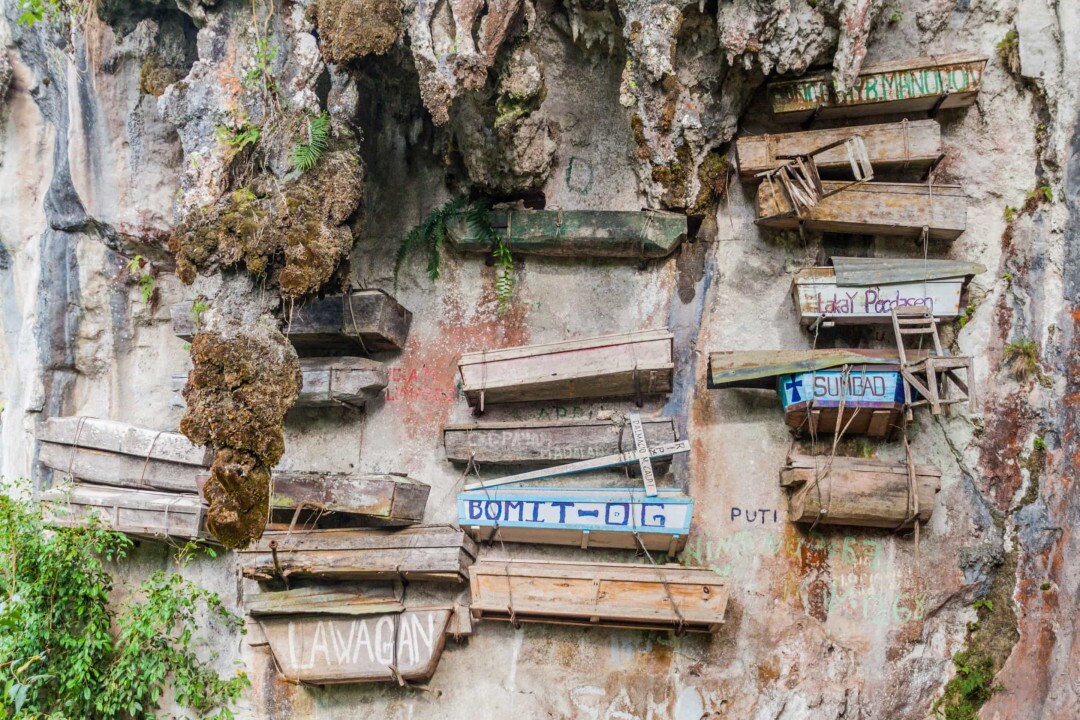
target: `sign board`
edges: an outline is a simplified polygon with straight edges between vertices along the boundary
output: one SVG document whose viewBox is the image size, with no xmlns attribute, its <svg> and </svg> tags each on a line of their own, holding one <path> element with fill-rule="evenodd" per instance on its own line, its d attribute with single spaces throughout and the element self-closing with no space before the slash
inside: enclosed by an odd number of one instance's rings
<svg viewBox="0 0 1080 720">
<path fill-rule="evenodd" d="M 960 312 L 960 297 L 964 282 L 963 278 L 856 287 L 838 287 L 834 281 L 811 280 L 802 273 L 796 277 L 794 295 L 803 321 L 812 321 L 822 317 L 834 322 L 891 322 L 892 310 L 923 306 L 929 308 L 935 317 L 956 317 Z"/>
<path fill-rule="evenodd" d="M 836 369 L 778 376 L 778 392 L 785 409 L 813 401 L 815 407 L 838 407 L 842 397 L 847 407 L 856 408 L 892 407 L 904 403 L 903 383 L 899 372 L 875 370 L 851 370 L 846 377 L 842 369 Z"/>
<path fill-rule="evenodd" d="M 536 488 L 463 492 L 458 497 L 458 523 L 478 541 L 497 540 L 591 547 L 636 549 L 635 531 L 646 549 L 674 553 L 684 546 L 689 532 L 694 502 L 680 491 L 661 489 L 652 498 L 640 489 L 613 488 L 609 489 Z"/>
</svg>

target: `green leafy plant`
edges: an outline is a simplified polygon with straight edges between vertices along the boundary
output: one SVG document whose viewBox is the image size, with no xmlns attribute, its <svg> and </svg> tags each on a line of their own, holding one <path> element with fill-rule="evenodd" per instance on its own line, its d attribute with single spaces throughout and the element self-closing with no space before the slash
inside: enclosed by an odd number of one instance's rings
<svg viewBox="0 0 1080 720">
<path fill-rule="evenodd" d="M 1018 213 L 1018 209 L 1014 207 L 1010 206 L 1006 206 L 1004 210 L 1004 218 L 1007 223 L 1012 223 L 1016 218 Z"/>
<path fill-rule="evenodd" d="M 199 296 L 193 302 L 191 309 L 191 314 L 194 322 L 195 330 L 198 331 L 200 327 L 202 314 L 210 307 L 205 301 L 205 297 Z"/>
<path fill-rule="evenodd" d="M 18 0 L 18 8 L 21 12 L 18 21 L 19 25 L 30 27 L 43 20 L 53 21 L 58 20 L 66 16 L 77 18 L 86 16 L 88 6 L 72 0 Z"/>
<path fill-rule="evenodd" d="M 446 239 L 446 221 L 461 212 L 466 206 L 466 201 L 462 199 L 451 199 L 438 208 L 429 213 L 422 221 L 411 229 L 402 240 L 395 255 L 394 276 L 396 289 L 401 267 L 410 253 L 421 248 L 426 248 L 428 255 L 427 273 L 432 281 L 437 280 L 440 274 L 440 260 L 439 251 Z"/>
<path fill-rule="evenodd" d="M 1047 448 L 1045 440 L 1042 436 L 1036 436 L 1033 442 L 1033 449 L 1038 452 L 1044 452 Z"/>
<path fill-rule="evenodd" d="M 1002 278 L 1007 282 L 1011 282 L 1013 277 L 1011 272 L 1006 271 L 1002 274 Z"/>
<path fill-rule="evenodd" d="M 259 91 L 265 95 L 271 92 L 276 92 L 276 86 L 273 75 L 273 65 L 277 58 L 278 48 L 271 43 L 271 38 L 269 36 L 256 39 L 256 48 L 251 66 L 247 68 L 241 80 L 245 88 L 251 91 Z"/>
<path fill-rule="evenodd" d="M 1039 367 L 1039 359 L 1038 348 L 1034 340 L 1026 339 L 1021 339 L 1007 343 L 1004 348 L 1004 354 L 1006 361 L 1012 365 L 1016 377 L 1021 380 L 1038 371 Z"/>
<path fill-rule="evenodd" d="M 991 696 L 1002 688 L 993 685 L 994 663 L 991 657 L 978 654 L 970 650 L 963 650 L 954 656 L 953 661 L 957 671 L 956 676 L 946 684 L 943 696 L 936 701 L 932 710 L 935 716 L 949 720 L 976 720 L 979 708 L 989 700 Z"/>
<path fill-rule="evenodd" d="M 1051 589 L 1051 584 L 1047 582 L 1046 583 L 1042 583 L 1041 588 L 1042 591 L 1047 591 Z"/>
<path fill-rule="evenodd" d="M 1015 74 L 1019 73 L 1020 69 L 1019 44 L 1019 35 L 1017 30 L 1013 29 L 1008 32 L 1001 41 L 996 44 L 998 56 L 1002 63 L 1011 72 Z"/>
<path fill-rule="evenodd" d="M 249 683 L 244 674 L 220 678 L 209 660 L 202 660 L 195 654 L 196 630 L 206 618 L 237 629 L 242 620 L 225 609 L 217 596 L 173 573 L 155 572 L 117 613 L 108 604 L 113 583 L 105 563 L 121 561 L 133 545 L 129 539 L 92 521 L 73 528 L 48 528 L 38 503 L 0 494 L 0 688 L 0 717 L 36 718 L 41 717 L 90 718 L 94 720 L 130 720 L 153 717 L 168 690 L 177 703 L 205 717 L 233 718 L 230 706 Z M 25 484 L 15 490 L 25 496 Z M 109 632 L 115 622 L 117 634 Z"/>
<path fill-rule="evenodd" d="M 330 120 L 327 112 L 323 111 L 319 116 L 305 118 L 302 126 L 301 137 L 293 145 L 290 158 L 293 169 L 302 173 L 314 168 L 328 145 L 330 132 Z"/>
<path fill-rule="evenodd" d="M 497 303 L 500 314 L 505 312 L 510 306 L 515 285 L 513 258 L 508 245 L 506 236 L 495 231 L 492 225 L 489 209 L 485 203 L 475 203 L 465 210 L 465 218 L 471 232 L 484 244 L 492 247 L 492 255 L 496 269 L 495 291 Z"/>
<path fill-rule="evenodd" d="M 258 126 L 251 125 L 245 121 L 236 129 L 225 126 L 217 126 L 217 135 L 219 142 L 227 148 L 226 161 L 231 160 L 244 150 L 255 145 L 260 138 L 261 130 Z"/>
<path fill-rule="evenodd" d="M 982 598 L 984 599 L 979 599 L 973 602 L 971 606 L 973 609 L 978 610 L 982 608 L 992 611 L 993 609 L 993 603 L 991 599 L 987 598 Z"/>
<path fill-rule="evenodd" d="M 977 309 L 977 306 L 974 304 L 969 304 L 965 309 L 964 315 L 960 317 L 959 324 L 961 328 L 965 327 L 970 321 Z"/>
<path fill-rule="evenodd" d="M 156 284 L 155 271 L 152 265 L 140 255 L 135 255 L 127 264 L 128 273 L 138 284 L 143 301 L 149 306 L 152 313 L 157 305 L 159 294 Z"/>
<path fill-rule="evenodd" d="M 889 24 L 897 24 L 903 20 L 903 14 L 898 10 L 894 10 L 889 18 Z"/>
</svg>

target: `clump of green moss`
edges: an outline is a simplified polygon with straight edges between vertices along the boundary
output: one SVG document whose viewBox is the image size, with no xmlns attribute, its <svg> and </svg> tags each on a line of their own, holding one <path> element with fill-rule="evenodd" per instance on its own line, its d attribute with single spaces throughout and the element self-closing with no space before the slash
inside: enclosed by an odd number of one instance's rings
<svg viewBox="0 0 1080 720">
<path fill-rule="evenodd" d="M 162 95 L 168 86 L 180 80 L 184 75 L 182 71 L 174 67 L 167 65 L 157 53 L 151 53 L 145 60 L 141 68 L 139 87 L 141 93 L 157 97 Z"/>
<path fill-rule="evenodd" d="M 1019 43 L 1019 35 L 1017 30 L 1013 29 L 1008 32 L 1002 40 L 997 43 L 996 48 L 1000 59 L 1007 69 L 1014 74 L 1018 74 L 1020 70 Z"/>
<path fill-rule="evenodd" d="M 687 145 L 681 145 L 676 150 L 674 160 L 666 165 L 654 165 L 651 172 L 652 179 L 664 188 L 664 201 L 668 208 L 685 208 L 687 195 L 689 190 L 691 174 L 694 168 L 691 148 Z"/>
<path fill-rule="evenodd" d="M 718 200 L 725 195 L 731 171 L 731 163 L 726 153 L 710 152 L 703 160 L 698 169 L 699 190 L 696 198 L 690 210 L 691 214 L 704 214 Z"/>
<path fill-rule="evenodd" d="M 322 54 L 327 63 L 344 64 L 372 54 L 379 55 L 389 51 L 403 31 L 403 20 L 400 3 L 396 0 L 321 0 L 309 10 L 319 33 Z"/>
<path fill-rule="evenodd" d="M 1022 380 L 1039 371 L 1039 359 L 1038 348 L 1034 340 L 1026 339 L 1020 339 L 1007 343 L 1004 348 L 1004 354 L 1006 361 L 1010 363 L 1017 378 Z"/>
<path fill-rule="evenodd" d="M 261 536 L 269 512 L 270 470 L 284 454 L 284 416 L 299 394 L 302 378 L 295 350 L 281 333 L 275 331 L 262 334 L 241 334 L 228 339 L 217 333 L 198 333 L 191 343 L 192 369 L 183 393 L 188 408 L 179 428 L 194 443 L 213 447 L 217 452 L 203 493 L 210 505 L 207 517 L 209 530 L 227 548 L 242 547 Z"/>
<path fill-rule="evenodd" d="M 337 151 L 325 154 L 315 168 L 288 183 L 281 190 L 265 180 L 229 193 L 210 209 L 196 214 L 176 227 L 170 238 L 170 249 L 177 257 L 177 274 L 184 283 L 191 284 L 197 273 L 241 265 L 254 276 L 267 277 L 279 287 L 283 298 L 298 298 L 317 291 L 327 284 L 347 258 L 353 242 L 352 230 L 344 223 L 359 209 L 364 178 L 358 158 L 351 152 Z"/>
</svg>

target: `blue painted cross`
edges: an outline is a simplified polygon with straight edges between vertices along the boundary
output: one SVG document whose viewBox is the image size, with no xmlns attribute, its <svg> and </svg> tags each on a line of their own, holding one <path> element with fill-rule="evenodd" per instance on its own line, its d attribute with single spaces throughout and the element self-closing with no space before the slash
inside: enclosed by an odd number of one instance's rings
<svg viewBox="0 0 1080 720">
<path fill-rule="evenodd" d="M 801 378 L 792 374 L 784 385 L 785 389 L 790 391 L 792 403 L 797 403 L 801 401 L 801 396 L 799 392 L 801 385 Z"/>
</svg>

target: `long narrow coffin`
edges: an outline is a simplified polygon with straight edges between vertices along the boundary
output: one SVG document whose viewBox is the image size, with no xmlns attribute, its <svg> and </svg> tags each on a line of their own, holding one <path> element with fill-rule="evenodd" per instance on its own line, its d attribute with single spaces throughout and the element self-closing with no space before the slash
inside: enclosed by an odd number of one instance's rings
<svg viewBox="0 0 1080 720">
<path fill-rule="evenodd" d="M 56 487 L 42 494 L 41 501 L 48 523 L 62 527 L 78 527 L 94 516 L 106 527 L 122 533 L 143 537 L 170 537 L 184 540 L 211 539 L 205 527 L 206 509 L 198 495 L 115 488 L 79 483 L 72 486 Z"/>
<path fill-rule="evenodd" d="M 797 79 L 769 83 L 768 94 L 773 113 L 780 119 L 799 121 L 815 116 L 822 118 L 839 117 L 857 117 L 876 114 L 909 113 L 963 107 L 974 103 L 980 88 L 987 57 L 964 54 L 939 55 L 863 66 L 850 91 L 840 94 L 836 92 L 831 72 L 809 74 Z"/>
<path fill-rule="evenodd" d="M 255 580 L 272 580 L 278 578 L 317 578 L 333 580 L 406 579 L 441 581 L 464 581 L 466 569 L 476 558 L 476 545 L 462 529 L 449 526 L 415 526 L 395 531 L 360 529 L 265 533 L 259 541 L 246 549 L 238 551 L 244 575 Z"/>
<path fill-rule="evenodd" d="M 46 467 L 98 484 L 189 493 L 196 493 L 196 476 L 210 465 L 212 453 L 209 449 L 194 445 L 184 436 L 178 433 L 156 431 L 114 421 L 72 416 L 48 419 L 38 427 L 39 459 Z"/>
<path fill-rule="evenodd" d="M 784 409 L 787 424 L 801 434 L 832 434 L 839 428 L 843 434 L 863 434 L 875 437 L 886 437 L 892 434 L 898 426 L 904 407 L 903 379 L 895 366 L 873 366 L 859 365 L 778 376 L 778 390 Z"/>
<path fill-rule="evenodd" d="M 648 497 L 642 489 L 610 488 L 606 489 L 554 488 L 498 489 L 463 492 L 457 496 L 459 524 L 478 542 L 504 541 L 577 546 L 583 548 L 614 548 L 639 549 L 639 540 L 649 551 L 661 551 L 674 555 L 684 547 L 688 536 L 694 502 L 680 491 L 661 489 L 655 497 Z"/>
<path fill-rule="evenodd" d="M 380 396 L 388 384 L 388 372 L 383 363 L 366 358 L 354 357 L 335 358 L 305 358 L 300 360 L 303 381 L 295 407 L 312 407 L 316 408 L 340 406 L 363 407 L 370 401 Z M 181 393 L 187 381 L 187 375 L 173 375 L 172 380 L 174 395 L 174 406 L 183 407 L 184 403 Z"/>
<path fill-rule="evenodd" d="M 463 391 L 470 406 L 483 408 L 488 403 L 555 400 L 560 399 L 644 396 L 669 393 L 672 388 L 674 366 L 673 337 L 668 330 L 652 330 L 546 344 L 470 353 L 460 357 L 459 368 Z"/>
<path fill-rule="evenodd" d="M 317 685 L 393 681 L 425 681 L 433 675 L 444 648 L 452 611 L 449 607 L 407 609 L 400 612 L 369 615 L 329 615 L 273 616 L 259 619 L 280 673 L 286 680 Z"/>
<path fill-rule="evenodd" d="M 819 320 L 837 324 L 891 322 L 893 310 L 916 306 L 928 307 L 936 318 L 952 318 L 961 315 L 961 293 L 973 275 L 986 271 L 983 265 L 947 260 L 854 258 L 832 258 L 832 267 L 817 267 L 800 270 L 794 276 L 792 291 L 802 322 L 809 325 Z"/>
<path fill-rule="evenodd" d="M 629 425 L 600 420 L 565 420 L 561 421 L 509 422 L 494 422 L 452 425 L 444 427 L 443 438 L 447 458 L 454 462 L 467 462 L 471 458 L 476 462 L 486 465 L 543 465 L 592 459 L 623 452 L 633 447 L 634 441 Z M 642 418 L 642 424 L 649 447 L 672 443 L 678 440 L 673 417 Z"/>
<path fill-rule="evenodd" d="M 291 473 L 274 471 L 273 475 L 274 489 L 272 504 L 275 509 L 294 509 L 302 505 L 309 508 L 364 516 L 372 522 L 388 526 L 413 524 L 422 521 L 430 490 L 430 485 L 405 476 L 388 474 L 355 476 L 338 474 L 310 473 Z"/>
<path fill-rule="evenodd" d="M 399 350 L 404 347 L 412 319 L 412 313 L 400 305 L 393 297 L 381 290 L 364 290 L 341 295 L 310 299 L 285 309 L 284 331 L 301 357 L 353 355 L 366 355 L 372 352 Z M 188 304 L 172 305 L 171 314 L 173 331 L 178 337 L 191 341 L 196 331 L 195 322 Z"/>
<path fill-rule="evenodd" d="M 789 519 L 794 522 L 886 528 L 895 529 L 912 523 L 917 515 L 919 522 L 927 522 L 931 517 L 940 487 L 940 470 L 932 466 L 921 465 L 914 468 L 915 478 L 912 484 L 907 464 L 860 458 L 792 455 L 780 475 L 780 485 L 789 488 Z"/>
<path fill-rule="evenodd" d="M 670 255 L 687 236 L 687 219 L 684 214 L 650 211 L 495 210 L 490 213 L 492 227 L 498 236 L 506 240 L 512 252 L 538 255 L 643 258 L 660 258 Z M 461 251 L 490 253 L 493 249 L 490 241 L 485 241 L 462 215 L 447 222 L 448 237 L 453 244 Z"/>
<path fill-rule="evenodd" d="M 787 197 L 778 185 L 762 182 L 757 193 L 758 224 L 764 227 L 780 229 L 797 229 L 801 221 L 804 228 L 812 231 L 920 237 L 924 226 L 928 228 L 930 239 L 953 240 L 963 233 L 966 227 L 967 197 L 960 186 L 873 182 L 859 184 L 823 198 L 817 205 L 806 210 L 801 218 L 797 216 Z M 847 182 L 823 181 L 825 192 L 841 189 Z"/>
<path fill-rule="evenodd" d="M 889 123 L 741 137 L 735 142 L 740 176 L 745 181 L 755 180 L 757 174 L 776 169 L 794 155 L 807 155 L 818 149 L 857 135 L 863 138 L 869 161 L 876 170 L 908 169 L 924 170 L 939 160 L 943 155 L 940 127 L 935 120 L 921 120 L 912 122 Z M 815 163 L 821 173 L 850 174 L 851 168 L 847 152 L 841 145 L 814 157 Z"/>
<path fill-rule="evenodd" d="M 474 618 L 647 629 L 679 629 L 692 632 L 715 632 L 723 622 L 728 598 L 727 590 L 713 571 L 673 565 L 481 560 L 470 569 L 472 601 L 471 610 Z"/>
</svg>

